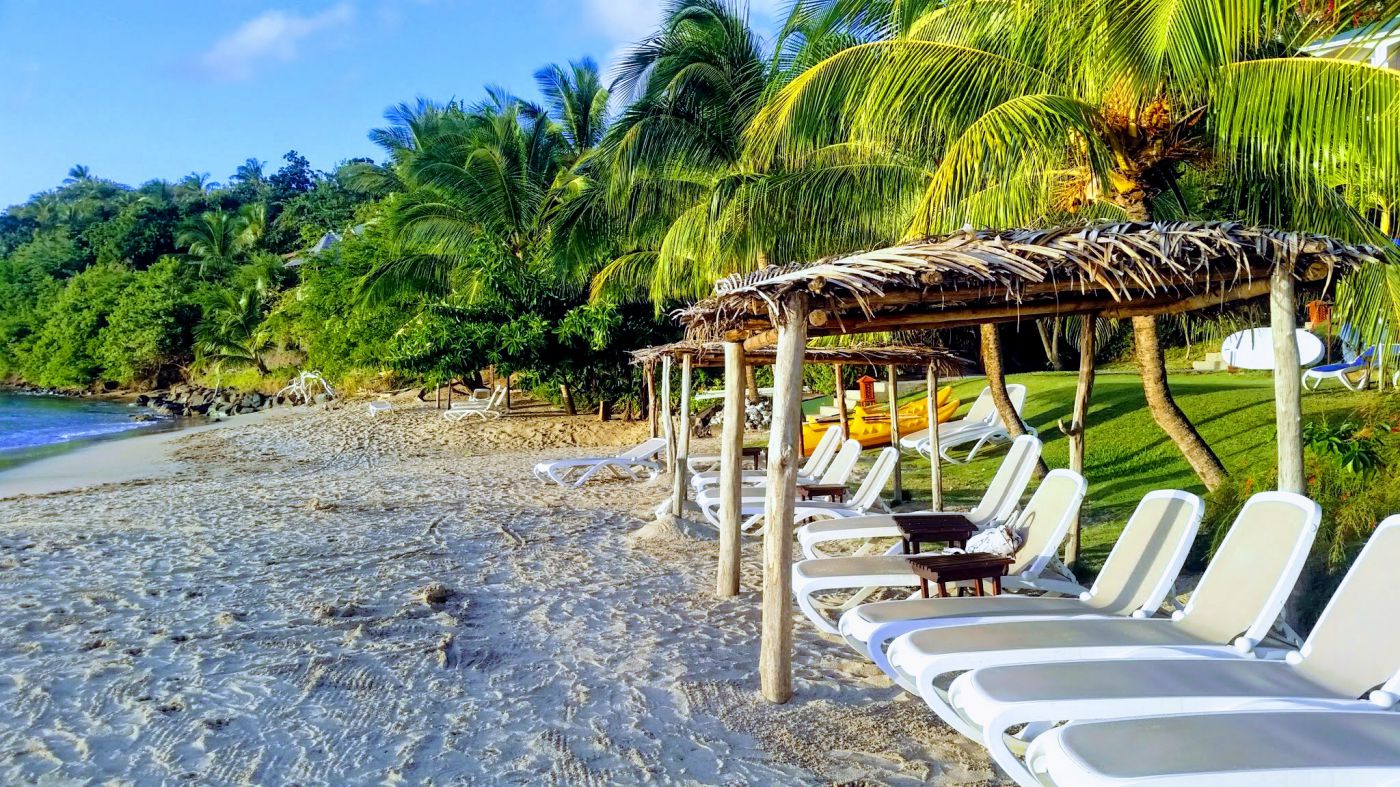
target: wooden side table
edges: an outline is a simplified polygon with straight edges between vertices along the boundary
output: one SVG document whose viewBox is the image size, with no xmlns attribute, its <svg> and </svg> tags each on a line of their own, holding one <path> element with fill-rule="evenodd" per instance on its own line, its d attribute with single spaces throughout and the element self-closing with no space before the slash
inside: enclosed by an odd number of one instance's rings
<svg viewBox="0 0 1400 787">
<path fill-rule="evenodd" d="M 950 582 L 973 581 L 975 596 L 984 596 L 984 582 L 991 580 L 992 596 L 1001 594 L 1001 579 L 1010 565 L 1014 562 L 1012 558 L 980 553 L 966 554 L 917 556 L 909 558 L 911 568 L 920 581 L 921 598 L 929 598 L 929 582 L 938 585 L 938 597 L 943 598 L 948 596 L 946 584 Z"/>
<path fill-rule="evenodd" d="M 767 447 L 755 446 L 742 448 L 741 455 L 743 458 L 753 460 L 753 470 L 761 470 L 766 464 Z"/>
<path fill-rule="evenodd" d="M 977 531 L 977 527 L 961 513 L 931 513 L 929 514 L 895 514 L 893 517 L 901 534 L 903 553 L 907 555 L 919 554 L 923 543 L 945 543 L 952 546 L 965 547 L 968 539 Z"/>
<path fill-rule="evenodd" d="M 797 485 L 796 490 L 800 500 L 807 501 L 820 497 L 837 502 L 844 503 L 847 492 L 847 487 L 843 485 L 829 484 L 825 485 L 813 484 L 811 485 Z"/>
</svg>

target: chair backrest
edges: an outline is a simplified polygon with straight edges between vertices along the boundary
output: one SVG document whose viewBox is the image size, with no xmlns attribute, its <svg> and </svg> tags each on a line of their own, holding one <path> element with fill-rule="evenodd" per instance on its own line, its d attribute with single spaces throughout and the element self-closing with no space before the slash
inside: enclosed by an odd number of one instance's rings
<svg viewBox="0 0 1400 787">
<path fill-rule="evenodd" d="M 1224 644 L 1241 635 L 1256 642 L 1262 641 L 1278 617 L 1290 591 L 1301 572 L 1321 519 L 1320 507 L 1305 496 L 1286 492 L 1263 492 L 1252 496 L 1245 504 L 1211 561 L 1185 608 L 1174 616 L 1183 631 L 1205 640 Z"/>
<path fill-rule="evenodd" d="M 860 510 L 871 509 L 878 501 L 880 495 L 892 476 L 899 457 L 898 449 L 891 446 L 882 449 L 855 493 L 848 502 L 849 507 Z"/>
<path fill-rule="evenodd" d="M 1140 611 L 1150 615 L 1158 609 L 1169 592 L 1187 557 L 1197 534 L 1204 511 L 1204 502 L 1198 495 L 1178 490 L 1156 490 L 1145 495 L 1131 516 L 1106 559 L 1085 601 L 1088 605 L 1109 614 L 1127 615 Z"/>
<path fill-rule="evenodd" d="M 650 438 L 637 446 L 619 454 L 619 458 L 631 460 L 643 460 L 648 459 L 665 449 L 667 441 L 663 438 Z"/>
<path fill-rule="evenodd" d="M 978 505 L 966 517 L 979 527 L 984 527 L 1006 521 L 1015 509 L 1027 486 L 1041 454 L 1042 442 L 1034 436 L 1023 435 L 1012 442 L 1011 446 Z"/>
<path fill-rule="evenodd" d="M 990 387 L 984 387 L 972 405 L 963 420 L 967 422 L 973 422 L 982 421 L 990 423 L 996 416 L 996 409 Z"/>
<path fill-rule="evenodd" d="M 1300 651 L 1297 666 L 1307 676 L 1344 696 L 1356 698 L 1393 677 L 1400 666 L 1400 626 L 1396 625 L 1395 605 L 1391 597 L 1396 591 L 1396 566 L 1400 566 L 1400 516 L 1391 516 L 1379 525 L 1336 590 Z"/>
<path fill-rule="evenodd" d="M 847 483 L 854 471 L 863 449 L 860 443 L 853 439 L 849 439 L 844 442 L 836 455 L 831 461 L 818 482 L 822 485 L 843 485 Z"/>
<path fill-rule="evenodd" d="M 506 397 L 508 390 L 507 386 L 501 385 L 496 388 L 494 395 L 486 407 L 489 409 L 494 409 L 502 405 Z"/>
<path fill-rule="evenodd" d="M 1079 473 L 1066 469 L 1056 469 L 1048 473 L 1012 525 L 1023 540 L 1015 556 L 1016 561 L 1008 570 L 1008 574 L 1025 574 L 1038 575 L 1056 555 L 1061 544 L 1079 513 L 1087 486 L 1085 479 Z"/>
<path fill-rule="evenodd" d="M 798 471 L 798 475 L 809 478 L 817 477 L 823 473 L 837 451 L 845 437 L 844 429 L 838 424 L 829 427 L 823 434 L 807 460 Z"/>
</svg>

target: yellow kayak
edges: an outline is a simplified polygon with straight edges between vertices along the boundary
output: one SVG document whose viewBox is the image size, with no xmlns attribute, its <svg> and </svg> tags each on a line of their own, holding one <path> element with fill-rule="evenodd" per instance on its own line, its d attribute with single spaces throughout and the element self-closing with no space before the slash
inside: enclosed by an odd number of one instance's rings
<svg viewBox="0 0 1400 787">
<path fill-rule="evenodd" d="M 890 425 L 889 412 L 887 406 L 878 406 L 867 408 L 857 405 L 848 414 L 849 438 L 857 440 L 865 448 L 883 447 L 890 444 Z M 898 413 L 900 433 L 905 436 L 928 428 L 926 399 L 919 398 L 900 406 Z M 837 416 L 811 417 L 803 425 L 803 443 L 804 455 L 809 455 L 828 428 L 840 420 Z M 950 385 L 939 390 L 937 397 L 938 406 L 937 417 L 940 423 L 948 421 L 960 406 L 960 400 L 952 398 L 952 389 Z"/>
</svg>

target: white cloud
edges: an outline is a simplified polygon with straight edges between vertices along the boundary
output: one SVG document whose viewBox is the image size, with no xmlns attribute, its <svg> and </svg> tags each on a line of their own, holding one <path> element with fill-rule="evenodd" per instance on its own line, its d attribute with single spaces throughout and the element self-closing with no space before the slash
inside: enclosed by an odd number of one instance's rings
<svg viewBox="0 0 1400 787">
<path fill-rule="evenodd" d="M 199 57 L 200 68 L 211 76 L 228 81 L 249 79 L 260 66 L 270 63 L 293 61 L 299 54 L 303 41 L 317 34 L 347 25 L 354 19 L 354 8 L 349 2 L 342 2 L 315 14 L 307 15 L 279 10 L 267 11 L 246 22 L 217 42 Z"/>
</svg>

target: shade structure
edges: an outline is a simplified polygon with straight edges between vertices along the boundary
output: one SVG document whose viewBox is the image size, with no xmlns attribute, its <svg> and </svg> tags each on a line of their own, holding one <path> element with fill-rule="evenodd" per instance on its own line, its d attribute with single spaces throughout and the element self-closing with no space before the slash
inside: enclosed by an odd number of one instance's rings
<svg viewBox="0 0 1400 787">
<path fill-rule="evenodd" d="M 907 345 L 854 344 L 841 346 L 807 346 L 803 352 L 804 364 L 866 364 L 880 366 L 935 366 L 941 374 L 955 374 L 969 366 L 968 362 L 943 348 Z M 694 368 L 724 368 L 725 343 L 721 341 L 686 341 L 648 347 L 632 352 L 633 364 L 654 364 L 668 357 L 674 361 L 686 355 L 691 356 Z M 753 365 L 771 365 L 777 356 L 773 348 L 760 348 L 745 352 L 746 363 Z"/>
</svg>

